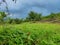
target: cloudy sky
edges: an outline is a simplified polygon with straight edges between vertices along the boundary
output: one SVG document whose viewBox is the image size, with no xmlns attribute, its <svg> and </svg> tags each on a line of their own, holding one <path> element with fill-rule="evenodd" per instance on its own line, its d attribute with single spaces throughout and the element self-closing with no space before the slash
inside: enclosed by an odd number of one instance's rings
<svg viewBox="0 0 60 45">
<path fill-rule="evenodd" d="M 16 18 L 14 17 L 18 18 L 22 18 L 26 17 L 26 14 L 27 16 L 30 11 L 34 11 L 38 13 L 42 13 L 42 15 L 47 15 L 51 13 L 52 12 L 56 12 L 54 13 L 59 12 L 60 12 L 60 0 L 17 0 L 16 4 L 11 0 L 6 0 L 8 4 L 9 10 L 9 12 L 12 14 L 9 16 Z M 3 3 L 0 7 L 0 11 L 6 11 L 5 6 L 7 6 Z M 0 1 L 1 3 L 1 0 Z"/>
</svg>

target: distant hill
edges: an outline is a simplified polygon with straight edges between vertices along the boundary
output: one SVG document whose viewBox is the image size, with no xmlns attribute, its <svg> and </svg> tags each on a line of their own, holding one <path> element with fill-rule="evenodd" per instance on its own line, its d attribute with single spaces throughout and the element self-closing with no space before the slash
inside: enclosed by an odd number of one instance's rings
<svg viewBox="0 0 60 45">
<path fill-rule="evenodd" d="M 51 13 L 50 15 L 44 16 L 42 17 L 42 21 L 46 21 L 53 22 L 59 22 L 60 24 L 60 13 Z"/>
</svg>

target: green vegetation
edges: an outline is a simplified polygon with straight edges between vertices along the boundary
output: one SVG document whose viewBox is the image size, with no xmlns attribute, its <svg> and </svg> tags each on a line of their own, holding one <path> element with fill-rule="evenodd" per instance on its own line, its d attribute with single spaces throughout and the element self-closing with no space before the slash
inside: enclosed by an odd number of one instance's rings
<svg viewBox="0 0 60 45">
<path fill-rule="evenodd" d="M 28 17 L 26 17 L 26 20 L 33 21 L 40 21 L 41 19 L 41 17 L 42 15 L 32 11 L 28 14 Z"/>
<path fill-rule="evenodd" d="M 60 13 L 56 13 L 55 15 L 55 13 L 51 13 L 51 14 L 46 16 L 42 16 L 42 14 L 39 14 L 35 12 L 31 11 L 25 19 L 21 19 L 15 18 L 15 19 L 8 17 L 6 13 L 4 12 L 0 12 L 0 45 L 60 45 Z M 33 22 L 33 23 L 32 24 L 32 22 Z M 42 22 L 43 22 L 43 23 L 42 24 Z M 51 23 L 52 22 L 54 23 Z M 21 23 L 21 24 L 20 25 L 20 23 Z"/>
<path fill-rule="evenodd" d="M 19 24 L 10 25 L 6 25 L 6 27 L 3 26 L 5 25 L 1 25 L 0 28 L 0 45 L 60 45 L 60 25 L 59 24 L 45 23 L 34 23 L 28 22 L 30 23 L 25 23 L 21 24 L 17 25 Z"/>
<path fill-rule="evenodd" d="M 60 23 L 60 13 L 52 13 L 46 16 L 41 16 L 43 15 L 32 11 L 30 13 L 29 12 L 27 17 L 23 19 L 15 18 L 16 19 L 12 18 L 6 16 L 8 15 L 4 12 L 0 12 L 0 22 L 5 23 L 12 24 L 19 24 L 25 22 L 31 22 L 29 21 L 33 22 L 37 22 L 35 21 L 42 22 L 51 22 L 56 23 Z M 0 23 L 0 24 L 1 24 L 2 23 Z"/>
<path fill-rule="evenodd" d="M 0 24 L 3 23 L 4 23 L 4 19 L 7 15 L 6 16 L 5 12 L 0 12 Z"/>
<path fill-rule="evenodd" d="M 7 15 L 10 15 L 8 7 L 7 0 L 2 0 L 2 2 L 0 2 L 0 7 L 2 3 L 3 5 L 3 2 L 6 6 L 5 5 L 6 10 L 8 13 L 7 14 L 4 12 L 0 12 L 0 45 L 60 45 L 60 13 L 52 13 L 46 16 L 42 16 L 42 14 L 34 12 L 35 11 L 31 11 L 30 14 L 29 12 L 27 17 L 23 19 L 17 18 L 11 18 Z M 11 0 L 16 3 L 17 0 Z"/>
</svg>

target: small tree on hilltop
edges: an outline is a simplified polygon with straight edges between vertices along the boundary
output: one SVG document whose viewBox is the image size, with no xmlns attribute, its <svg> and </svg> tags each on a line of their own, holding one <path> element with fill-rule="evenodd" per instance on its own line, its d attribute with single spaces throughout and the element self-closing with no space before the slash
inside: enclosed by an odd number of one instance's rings
<svg viewBox="0 0 60 45">
<path fill-rule="evenodd" d="M 35 12 L 31 11 L 28 15 L 27 19 L 29 19 L 31 21 L 40 21 L 41 19 L 41 14 L 39 14 Z"/>
</svg>

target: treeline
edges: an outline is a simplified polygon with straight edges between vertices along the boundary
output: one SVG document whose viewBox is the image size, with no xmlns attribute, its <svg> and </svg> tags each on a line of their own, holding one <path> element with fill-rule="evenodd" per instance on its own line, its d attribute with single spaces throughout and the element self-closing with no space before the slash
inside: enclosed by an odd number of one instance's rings
<svg viewBox="0 0 60 45">
<path fill-rule="evenodd" d="M 11 24 L 19 24 L 25 22 L 37 22 L 35 21 L 44 22 L 56 22 L 60 23 L 60 13 L 52 13 L 46 16 L 41 16 L 43 15 L 32 11 L 29 13 L 28 12 L 28 16 L 24 19 L 16 18 L 11 18 L 6 16 L 8 15 L 4 12 L 0 12 L 0 24 L 6 24 L 4 23 Z"/>
</svg>

